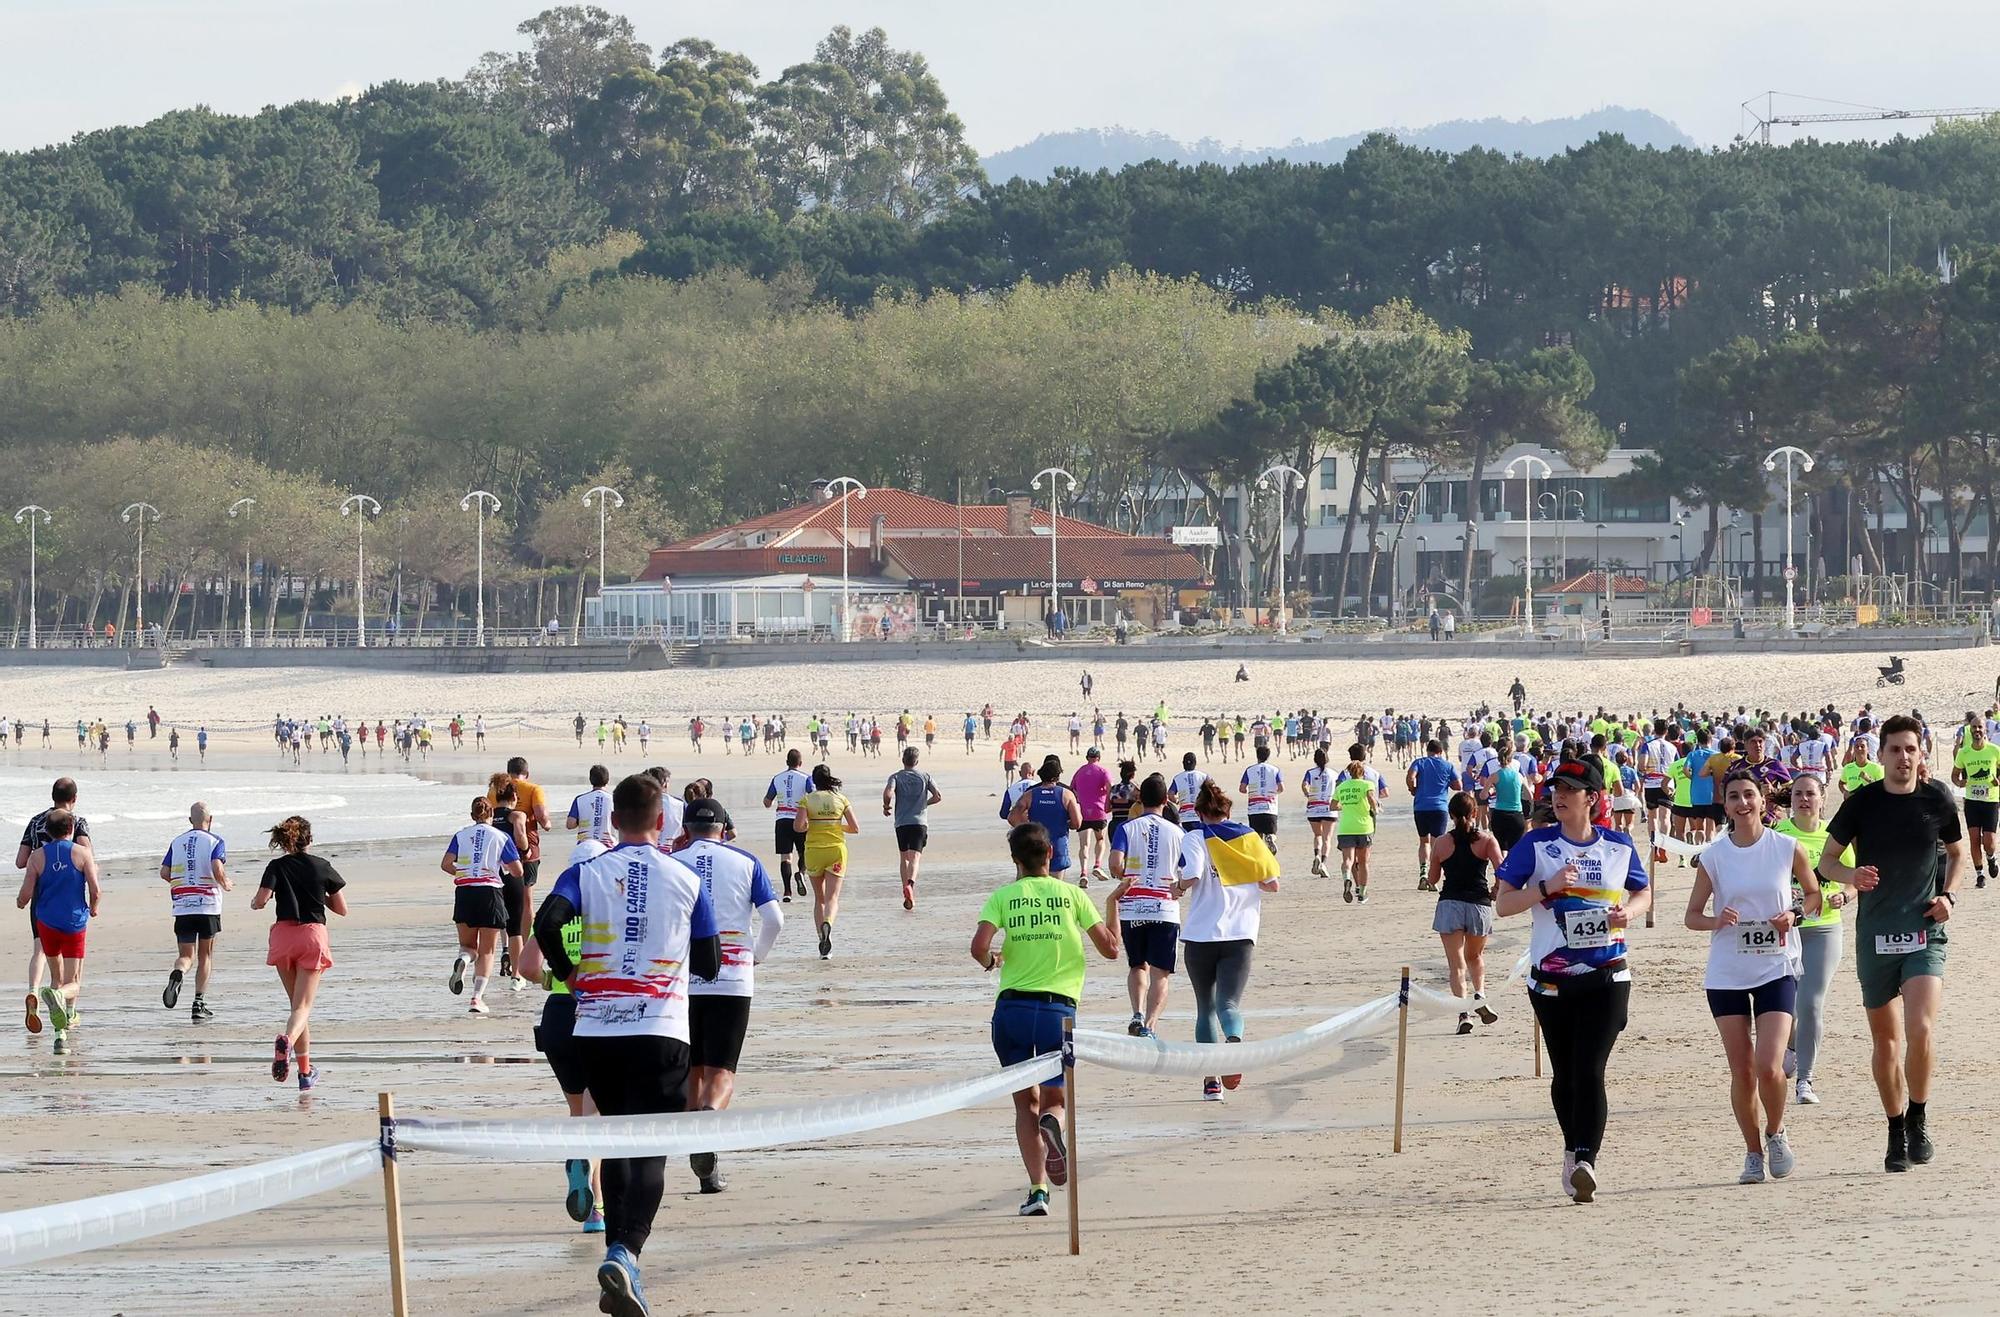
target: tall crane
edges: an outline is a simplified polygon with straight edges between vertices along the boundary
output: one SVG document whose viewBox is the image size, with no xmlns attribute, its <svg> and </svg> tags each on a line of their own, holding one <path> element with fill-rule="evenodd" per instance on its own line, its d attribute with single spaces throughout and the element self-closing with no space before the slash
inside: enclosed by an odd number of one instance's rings
<svg viewBox="0 0 2000 1317">
<path fill-rule="evenodd" d="M 1742 116 L 1751 126 L 1733 139 L 1740 144 L 1754 137 L 1764 145 L 1771 144 L 1771 129 L 1778 125 L 1796 127 L 1818 124 L 1977 118 L 2000 113 L 1994 107 L 1963 107 L 1917 110 L 1861 105 L 1767 90 L 1761 113 L 1754 97 L 1741 103 Z M 1774 98 L 1782 94 L 1794 99 L 1848 107 L 1837 111 L 1808 113 L 1780 113 Z"/>
</svg>

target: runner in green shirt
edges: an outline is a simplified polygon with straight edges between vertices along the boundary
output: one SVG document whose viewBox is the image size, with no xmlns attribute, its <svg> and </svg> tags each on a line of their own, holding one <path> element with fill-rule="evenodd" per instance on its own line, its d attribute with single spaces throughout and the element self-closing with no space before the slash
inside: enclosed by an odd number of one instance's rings
<svg viewBox="0 0 2000 1317">
<path fill-rule="evenodd" d="M 1115 924 L 1107 924 L 1082 891 L 1048 873 L 1053 844 L 1041 824 L 1023 823 L 1007 835 L 1017 879 L 995 890 L 983 907 L 969 948 L 973 959 L 988 971 L 1001 968 L 1000 985 L 991 1020 L 992 1043 L 1003 1068 L 1062 1049 L 1064 1021 L 1073 1020 L 1085 978 L 1085 935 L 1105 960 L 1116 959 L 1119 940 Z M 1051 1079 L 1013 1093 L 1016 1141 L 1030 1180 L 1030 1193 L 1018 1210 L 1022 1216 L 1047 1216 L 1050 1186 L 1067 1183 L 1068 1165 L 1062 1130 L 1063 1089 L 1060 1072 Z"/>
<path fill-rule="evenodd" d="M 1358 746 L 1350 748 L 1350 761 L 1333 790 L 1333 798 L 1339 814 L 1335 840 L 1343 861 L 1343 897 L 1366 904 L 1370 850 L 1375 829 L 1376 786 L 1368 766 L 1361 760 Z"/>
<path fill-rule="evenodd" d="M 1968 714 L 1968 736 L 1955 753 L 1952 782 L 1963 789 L 1963 809 L 1977 887 L 1985 887 L 1988 876 L 2000 876 L 2000 861 L 1995 858 L 1995 831 L 2000 825 L 2000 748 L 1988 740 L 1984 719 Z"/>
</svg>

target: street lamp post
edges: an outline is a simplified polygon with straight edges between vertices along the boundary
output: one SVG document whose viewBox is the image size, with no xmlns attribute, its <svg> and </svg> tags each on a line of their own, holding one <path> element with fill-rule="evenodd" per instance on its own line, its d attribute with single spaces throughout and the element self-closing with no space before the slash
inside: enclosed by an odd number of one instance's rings
<svg viewBox="0 0 2000 1317">
<path fill-rule="evenodd" d="M 139 642 L 144 640 L 144 620 L 143 609 L 145 584 L 143 566 L 144 530 L 149 515 L 156 524 L 161 515 L 158 509 L 149 503 L 141 501 L 129 505 L 121 512 L 121 522 L 133 523 L 133 513 L 138 512 L 134 591 L 136 604 L 136 629 Z"/>
<path fill-rule="evenodd" d="M 244 578 L 244 645 L 246 649 L 252 646 L 251 550 L 246 539 L 244 554 L 245 563 Z M 258 502 L 254 497 L 243 497 L 233 502 L 227 510 L 228 517 L 234 519 L 243 514 L 244 510 Z M 226 641 L 226 608 L 223 635 Z"/>
<path fill-rule="evenodd" d="M 343 501 L 339 508 L 341 516 L 356 515 L 357 535 L 357 571 L 356 590 L 357 612 L 357 647 L 366 648 L 365 609 L 365 527 L 368 515 L 379 516 L 382 510 L 380 502 L 364 494 L 354 494 Z"/>
<path fill-rule="evenodd" d="M 1599 521 L 1595 526 L 1595 537 L 1594 556 L 1596 560 L 1596 567 L 1601 576 L 1604 589 L 1604 606 L 1608 610 L 1612 607 L 1613 593 L 1610 574 L 1602 554 L 1602 534 L 1606 527 L 1605 523 Z"/>
<path fill-rule="evenodd" d="M 1778 458 L 1783 457 L 1785 467 L 1786 523 L 1784 578 L 1786 602 L 1786 630 L 1796 629 L 1796 618 L 1794 584 L 1796 573 L 1793 558 L 1793 466 L 1795 459 L 1804 473 L 1810 473 L 1814 467 L 1814 458 L 1802 449 L 1791 445 L 1785 445 L 1774 449 L 1766 455 L 1763 465 L 1767 472 L 1775 471 Z"/>
<path fill-rule="evenodd" d="M 37 573 L 36 536 L 37 518 L 44 525 L 51 521 L 50 513 L 38 505 L 30 504 L 18 509 L 14 518 L 17 524 L 25 523 L 28 527 L 30 539 L 30 572 L 28 606 L 28 648 L 33 649 L 38 647 L 37 612 Z"/>
<path fill-rule="evenodd" d="M 594 495 L 599 516 L 600 608 L 600 626 L 604 625 L 605 592 L 608 568 L 606 560 L 606 504 L 622 509 L 625 501 L 615 488 L 600 485 L 594 487 L 583 496 L 585 506 L 591 505 Z M 573 644 L 580 639 L 580 634 L 573 633 Z"/>
<path fill-rule="evenodd" d="M 1067 483 L 1067 491 L 1073 495 L 1079 486 L 1073 475 L 1061 467 L 1052 466 L 1038 471 L 1031 481 L 1031 489 L 1040 490 L 1043 476 L 1050 477 L 1049 487 L 1051 499 L 1050 515 L 1051 581 L 1048 607 L 1052 628 L 1059 611 L 1059 585 L 1057 551 L 1058 490 L 1055 478 L 1059 476 Z"/>
<path fill-rule="evenodd" d="M 490 502 L 492 511 L 496 512 L 500 509 L 501 501 L 498 496 L 483 490 L 473 490 L 461 500 L 461 511 L 476 507 L 477 515 L 476 552 L 476 574 L 475 645 L 482 648 L 485 644 L 483 573 L 483 522 Z M 599 591 L 602 597 L 602 580 Z"/>
<path fill-rule="evenodd" d="M 843 644 L 852 640 L 850 597 L 849 554 L 849 515 L 847 494 L 850 487 L 858 501 L 866 499 L 868 488 L 855 478 L 844 476 L 825 482 L 829 494 L 837 493 L 841 506 L 841 542 L 842 564 L 841 615 L 840 637 Z"/>
<path fill-rule="evenodd" d="M 1288 480 L 1296 480 L 1303 489 L 1307 479 L 1304 474 L 1288 464 L 1276 464 L 1261 472 L 1256 487 L 1263 490 L 1271 488 L 1272 478 L 1276 476 L 1279 499 L 1277 550 L 1278 635 L 1288 635 L 1288 601 L 1285 591 L 1285 507 Z M 1364 599 L 1372 598 L 1372 580 L 1364 585 Z M 1392 583 L 1392 613 L 1394 592 Z M 1303 542 L 1304 528 L 1300 527 Z M 1364 604 L 1364 612 L 1370 611 Z"/>
<path fill-rule="evenodd" d="M 1530 454 L 1524 454 L 1511 461 L 1503 472 L 1503 479 L 1512 474 L 1517 466 L 1521 467 L 1524 492 L 1524 540 L 1523 637 L 1532 637 L 1534 633 L 1534 603 L 1532 585 L 1533 562 L 1532 547 L 1532 525 L 1536 502 L 1533 492 L 1533 482 L 1538 467 L 1541 478 L 1548 479 L 1552 474 L 1552 468 L 1543 458 Z"/>
</svg>

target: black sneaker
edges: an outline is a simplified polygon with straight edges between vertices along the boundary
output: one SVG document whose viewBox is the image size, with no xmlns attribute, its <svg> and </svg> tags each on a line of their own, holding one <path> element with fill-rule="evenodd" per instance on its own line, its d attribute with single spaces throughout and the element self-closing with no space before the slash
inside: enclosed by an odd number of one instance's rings
<svg viewBox="0 0 2000 1317">
<path fill-rule="evenodd" d="M 1457 1034 L 1462 1036 L 1470 1034 L 1475 1030 L 1469 1013 L 1462 1012 L 1458 1015 Z"/>
<path fill-rule="evenodd" d="M 1887 1150 L 1885 1156 L 1885 1172 L 1906 1172 L 1911 1168 L 1911 1163 L 1904 1129 L 1896 1126 L 1891 1126 L 1888 1135 Z"/>
<path fill-rule="evenodd" d="M 509 978 L 513 976 L 513 964 L 510 951 L 503 949 L 501 953 L 499 973 L 499 978 Z"/>
<path fill-rule="evenodd" d="M 177 1005 L 180 995 L 184 977 L 183 970 L 176 968 L 171 971 L 162 996 L 163 1008 L 172 1009 Z"/>
<path fill-rule="evenodd" d="M 1926 1115 L 1912 1111 L 1906 1117 L 1906 1145 L 1909 1162 L 1920 1165 L 1929 1163 L 1934 1155 L 1934 1147 L 1928 1135 Z"/>
<path fill-rule="evenodd" d="M 198 995 L 194 998 L 191 1008 L 191 1021 L 197 1023 L 213 1019 L 213 1012 L 202 997 Z"/>
<path fill-rule="evenodd" d="M 832 945 L 831 928 L 830 922 L 823 922 L 820 927 L 818 946 L 819 955 L 823 959 L 829 959 Z"/>
</svg>

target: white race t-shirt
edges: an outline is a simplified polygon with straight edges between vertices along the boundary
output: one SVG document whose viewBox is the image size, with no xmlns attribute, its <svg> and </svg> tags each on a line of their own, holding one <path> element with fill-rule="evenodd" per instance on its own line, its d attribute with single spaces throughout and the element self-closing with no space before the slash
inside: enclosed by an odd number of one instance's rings
<svg viewBox="0 0 2000 1317">
<path fill-rule="evenodd" d="M 1185 833 L 1182 852 L 1183 876 L 1198 879 L 1188 891 L 1183 906 L 1182 938 L 1183 942 L 1255 941 L 1260 928 L 1262 891 L 1258 883 L 1223 885 L 1208 858 L 1205 833 L 1198 830 Z"/>
<path fill-rule="evenodd" d="M 227 860 L 225 844 L 221 838 L 204 829 L 191 829 L 178 836 L 170 845 L 161 864 L 168 869 L 172 910 L 175 915 L 220 915 L 219 891 L 214 874 L 214 863 Z"/>
<path fill-rule="evenodd" d="M 1247 814 L 1275 814 L 1277 799 L 1282 789 L 1282 776 L 1277 767 L 1268 761 L 1248 765 L 1243 772 L 1239 786 L 1247 795 Z"/>
<path fill-rule="evenodd" d="M 768 787 L 778 819 L 788 821 L 795 818 L 799 801 L 811 791 L 811 778 L 804 772 L 787 768 L 773 777 Z"/>
<path fill-rule="evenodd" d="M 568 819 L 582 825 L 579 830 L 582 835 L 604 843 L 607 847 L 616 840 L 616 832 L 611 823 L 612 801 L 611 792 L 597 787 L 574 798 L 568 813 Z"/>
<path fill-rule="evenodd" d="M 1335 817 L 1332 801 L 1333 775 L 1326 769 L 1315 766 L 1305 771 L 1303 782 L 1307 794 L 1306 815 L 1307 819 L 1331 819 Z"/>
<path fill-rule="evenodd" d="M 715 917 L 721 943 L 721 968 L 714 981 L 691 977 L 688 988 L 690 995 L 752 996 L 754 983 L 753 917 L 758 910 L 777 901 L 761 862 L 747 851 L 705 838 L 697 838 L 674 856 L 697 874 Z"/>
<path fill-rule="evenodd" d="M 1203 784 L 1208 780 L 1208 775 L 1198 770 L 1185 770 L 1174 775 L 1170 785 L 1175 800 L 1183 807 L 1191 808 L 1195 801 Z"/>
<path fill-rule="evenodd" d="M 1735 926 L 1712 930 L 1704 988 L 1743 991 L 1802 971 L 1801 934 L 1795 929 L 1780 934 L 1768 921 L 1792 906 L 1791 876 L 1797 841 L 1768 827 L 1756 843 L 1746 847 L 1736 845 L 1726 832 L 1704 848 L 1696 863 L 1709 877 L 1714 890 L 1712 911 L 1734 907 L 1740 920 Z"/>
<path fill-rule="evenodd" d="M 503 864 L 518 861 L 521 857 L 511 836 L 488 823 L 471 823 L 454 834 L 446 849 L 446 856 L 454 861 L 454 888 L 477 887 L 502 887 L 500 868 Z"/>
<path fill-rule="evenodd" d="M 1110 850 L 1123 856 L 1124 874 L 1131 884 L 1118 903 L 1121 922 L 1180 922 L 1180 903 L 1172 894 L 1172 886 L 1182 868 L 1184 839 L 1190 834 L 1156 814 L 1135 814 L 1114 828 Z"/>
<path fill-rule="evenodd" d="M 689 958 L 692 939 L 715 935 L 717 928 L 697 874 L 676 858 L 646 844 L 623 844 L 561 874 L 551 893 L 568 899 L 583 916 L 581 958 L 571 985 L 577 999 L 575 1037 L 663 1036 L 687 1043 Z"/>
</svg>

